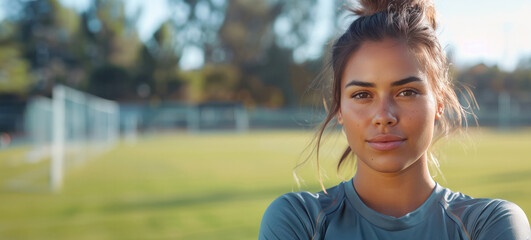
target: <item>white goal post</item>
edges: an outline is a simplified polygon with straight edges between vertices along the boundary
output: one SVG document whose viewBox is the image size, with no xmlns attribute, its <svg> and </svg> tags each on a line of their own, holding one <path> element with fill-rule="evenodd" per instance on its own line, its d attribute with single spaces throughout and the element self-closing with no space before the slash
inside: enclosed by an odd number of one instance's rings
<svg viewBox="0 0 531 240">
<path fill-rule="evenodd" d="M 61 85 L 53 87 L 52 100 L 42 97 L 33 98 L 29 101 L 26 109 L 25 120 L 26 131 L 32 142 L 33 148 L 28 154 L 28 162 L 36 162 L 48 158 L 50 159 L 49 174 L 49 184 L 52 191 L 56 192 L 61 189 L 63 182 L 63 176 L 67 168 L 82 163 L 84 159 L 107 150 L 115 144 L 119 137 L 119 106 L 116 102 L 104 99 Z"/>
</svg>

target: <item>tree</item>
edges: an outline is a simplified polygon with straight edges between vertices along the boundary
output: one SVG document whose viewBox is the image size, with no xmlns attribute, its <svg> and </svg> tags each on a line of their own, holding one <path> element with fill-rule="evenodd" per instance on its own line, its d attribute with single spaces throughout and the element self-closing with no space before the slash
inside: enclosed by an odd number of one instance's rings
<svg viewBox="0 0 531 240">
<path fill-rule="evenodd" d="M 180 57 L 176 50 L 175 28 L 172 21 L 165 21 L 159 28 L 152 37 L 142 48 L 139 60 L 137 64 L 137 81 L 136 79 L 137 88 L 147 89 L 146 96 L 140 97 L 147 97 L 153 94 L 159 97 L 164 98 L 183 100 L 179 93 L 183 84 L 182 80 L 178 76 L 178 64 Z"/>
<path fill-rule="evenodd" d="M 30 85 L 33 92 L 49 93 L 54 83 L 57 82 L 74 84 L 79 82 L 76 77 L 74 63 L 69 46 L 69 44 L 76 33 L 79 25 L 79 19 L 76 13 L 69 9 L 63 8 L 57 0 L 27 1 L 22 1 L 9 1 L 9 7 L 12 9 L 19 9 L 19 11 L 11 11 L 7 12 L 7 19 L 15 24 L 16 32 L 12 37 L 12 41 L 19 43 L 17 48 L 20 49 L 20 56 L 27 60 L 29 64 L 26 68 L 21 66 L 18 71 L 26 70 L 30 70 L 35 77 Z M 14 56 L 19 54 L 11 53 Z"/>
<path fill-rule="evenodd" d="M 118 100 L 133 99 L 137 97 L 136 94 L 137 85 L 133 75 L 138 64 L 142 46 L 135 28 L 135 21 L 126 16 L 123 1 L 115 0 L 93 0 L 91 7 L 82 15 L 82 30 L 76 43 L 81 51 L 78 51 L 78 59 L 82 59 L 84 68 L 91 73 L 85 88 L 85 89 L 91 93 L 98 95 L 105 92 L 105 96 Z M 104 85 L 108 89 L 101 89 Z"/>
<path fill-rule="evenodd" d="M 29 62 L 24 59 L 22 55 L 21 45 L 16 43 L 14 40 L 14 36 L 16 31 L 16 25 L 8 21 L 0 22 L 0 95 L 5 94 L 16 94 L 24 96 L 28 91 L 31 81 L 28 71 L 30 67 Z"/>
</svg>

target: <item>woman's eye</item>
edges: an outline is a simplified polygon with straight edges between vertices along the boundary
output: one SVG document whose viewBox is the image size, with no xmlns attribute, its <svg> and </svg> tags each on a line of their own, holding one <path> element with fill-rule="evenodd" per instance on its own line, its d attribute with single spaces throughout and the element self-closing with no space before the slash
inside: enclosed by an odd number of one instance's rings
<svg viewBox="0 0 531 240">
<path fill-rule="evenodd" d="M 407 96 L 413 96 L 419 93 L 415 92 L 417 91 L 411 90 L 405 90 L 401 92 L 400 91 L 399 96 L 409 97 Z"/>
<path fill-rule="evenodd" d="M 356 93 L 352 95 L 352 98 L 359 99 L 363 99 L 370 98 L 370 94 L 366 92 L 358 92 L 360 93 Z"/>
</svg>

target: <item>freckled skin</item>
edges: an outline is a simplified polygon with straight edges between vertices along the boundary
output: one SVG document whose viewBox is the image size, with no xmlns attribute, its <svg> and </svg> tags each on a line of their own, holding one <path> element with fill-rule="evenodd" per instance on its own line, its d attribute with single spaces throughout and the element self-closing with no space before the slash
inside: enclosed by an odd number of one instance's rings
<svg viewBox="0 0 531 240">
<path fill-rule="evenodd" d="M 384 39 L 383 41 L 373 42 L 364 42 L 357 51 L 351 55 L 345 67 L 341 81 L 341 92 L 340 109 L 337 117 L 340 124 L 344 127 L 349 145 L 358 160 L 358 172 L 367 170 L 385 173 L 398 173 L 405 170 L 419 161 L 427 161 L 426 152 L 432 140 L 436 113 L 438 106 L 426 75 L 422 73 L 414 58 L 409 52 L 406 45 L 391 39 Z M 390 134 L 400 136 L 406 139 L 399 147 L 388 151 L 383 151 L 372 148 L 366 141 L 380 134 Z M 393 87 L 391 83 L 413 76 L 421 80 Z M 352 80 L 360 81 L 374 84 L 374 87 L 346 86 Z"/>
</svg>

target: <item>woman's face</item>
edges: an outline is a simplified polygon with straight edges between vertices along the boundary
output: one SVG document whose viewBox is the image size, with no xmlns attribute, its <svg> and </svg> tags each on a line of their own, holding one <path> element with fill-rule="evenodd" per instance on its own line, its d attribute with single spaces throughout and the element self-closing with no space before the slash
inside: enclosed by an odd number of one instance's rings
<svg viewBox="0 0 531 240">
<path fill-rule="evenodd" d="M 358 50 L 351 55 L 344 70 L 341 80 L 341 92 L 340 109 L 338 113 L 338 121 L 344 128 L 349 145 L 358 158 L 358 165 L 363 164 L 378 172 L 393 173 L 403 171 L 417 161 L 426 161 L 426 153 L 432 139 L 438 106 L 426 76 L 421 71 L 414 57 L 403 43 L 390 39 L 376 42 L 369 41 L 363 43 Z"/>
</svg>

